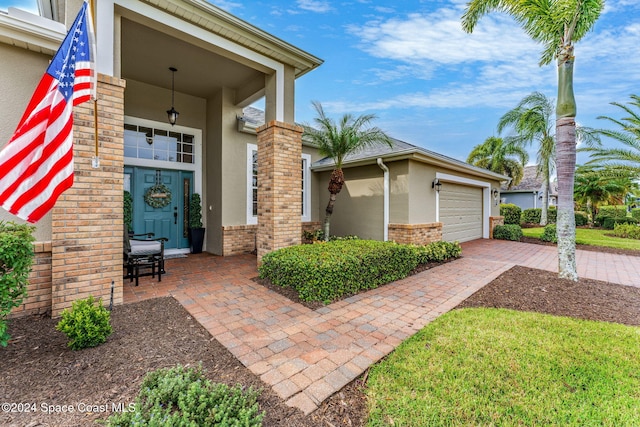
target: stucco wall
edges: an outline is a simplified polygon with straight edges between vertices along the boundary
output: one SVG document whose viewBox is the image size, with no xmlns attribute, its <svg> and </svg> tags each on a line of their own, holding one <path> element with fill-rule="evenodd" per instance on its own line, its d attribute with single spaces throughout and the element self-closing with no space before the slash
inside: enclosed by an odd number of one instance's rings
<svg viewBox="0 0 640 427">
<path fill-rule="evenodd" d="M 48 66 L 51 57 L 4 44 L 0 42 L 0 55 L 2 65 L 0 69 L 0 88 L 2 88 L 2 95 L 0 105 L 0 148 L 4 146 L 12 137 L 32 95 Z M 51 213 L 47 213 L 37 224 L 35 234 L 36 241 L 51 241 Z M 14 221 L 20 223 L 24 222 L 0 208 L 0 221 Z"/>
</svg>

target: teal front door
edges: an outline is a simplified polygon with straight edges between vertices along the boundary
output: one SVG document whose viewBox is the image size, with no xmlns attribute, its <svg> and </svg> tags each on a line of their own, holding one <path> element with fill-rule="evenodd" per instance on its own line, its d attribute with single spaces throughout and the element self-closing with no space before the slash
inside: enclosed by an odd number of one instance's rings
<svg viewBox="0 0 640 427">
<path fill-rule="evenodd" d="M 153 169 L 138 167 L 125 167 L 125 174 L 130 174 L 131 192 L 133 199 L 133 229 L 135 233 L 153 233 L 157 237 L 164 237 L 169 240 L 165 243 L 165 249 L 180 249 L 189 247 L 187 236 L 186 210 L 184 206 L 188 206 L 188 198 L 192 191 L 192 172 L 160 169 Z M 150 191 L 153 187 L 157 188 L 158 183 L 163 185 L 170 191 Z"/>
</svg>

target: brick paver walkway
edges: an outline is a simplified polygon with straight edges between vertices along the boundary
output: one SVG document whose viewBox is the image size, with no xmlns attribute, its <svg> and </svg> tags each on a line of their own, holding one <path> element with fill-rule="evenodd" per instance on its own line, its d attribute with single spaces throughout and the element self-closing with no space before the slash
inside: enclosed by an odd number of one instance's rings
<svg viewBox="0 0 640 427">
<path fill-rule="evenodd" d="M 313 311 L 257 284 L 252 280 L 258 275 L 254 256 L 217 257 L 207 254 L 191 255 L 187 258 L 166 261 L 168 274 L 159 283 L 148 277 L 142 278 L 138 288 L 125 283 L 124 300 L 130 302 L 161 296 L 172 295 L 224 346 L 289 404 L 309 414 L 324 400 L 361 374 L 371 365 L 392 351 L 402 341 L 516 264 L 553 269 L 555 260 L 552 247 L 482 240 L 463 244 L 463 258 L 435 268 Z M 593 272 L 595 278 L 607 277 L 610 269 L 618 270 L 615 282 L 639 285 L 640 258 L 586 254 L 579 253 L 578 262 L 585 260 L 585 277 Z"/>
</svg>

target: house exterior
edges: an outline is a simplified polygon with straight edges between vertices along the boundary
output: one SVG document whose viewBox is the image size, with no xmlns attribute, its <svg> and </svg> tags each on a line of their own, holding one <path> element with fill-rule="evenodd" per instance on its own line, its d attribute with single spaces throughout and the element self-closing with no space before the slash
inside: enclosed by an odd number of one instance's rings
<svg viewBox="0 0 640 427">
<path fill-rule="evenodd" d="M 206 252 L 225 256 L 256 251 L 258 263 L 265 252 L 300 243 L 302 231 L 319 228 L 328 194 L 326 188 L 332 164 L 302 138 L 303 129 L 294 119 L 295 80 L 321 65 L 322 60 L 263 31 L 202 0 L 96 0 L 96 22 L 98 87 L 97 107 L 91 101 L 74 108 L 74 184 L 36 226 L 36 259 L 25 303 L 13 312 L 15 316 L 46 312 L 56 317 L 74 301 L 91 295 L 122 304 L 123 191 L 133 195 L 133 231 L 167 237 L 167 253 L 188 252 L 187 232 L 188 198 L 193 193 L 202 194 Z M 346 185 L 338 199 L 332 222 L 332 234 L 355 234 L 365 238 L 424 244 L 439 239 L 462 241 L 489 237 L 494 224 L 499 222 L 498 190 L 505 177 L 397 140 L 392 148 L 379 148 L 355 154 L 345 162 Z M 6 88 L 0 108 L 0 147 L 9 140 L 37 84 L 80 7 L 79 0 L 41 2 L 41 17 L 13 9 L 0 13 L 0 85 Z M 159 206 L 149 202 L 149 190 L 162 183 L 170 195 Z M 172 106 L 180 113 L 176 125 L 168 124 L 166 111 Z M 264 112 L 249 106 L 264 98 Z M 12 215 L 0 210 L 0 220 L 17 220 Z M 97 149 L 99 165 L 93 161 Z"/>
<path fill-rule="evenodd" d="M 543 186 L 542 178 L 537 175 L 537 165 L 525 166 L 523 178 L 519 184 L 508 189 L 504 184 L 501 189 L 501 203 L 508 203 L 517 205 L 523 210 L 533 208 L 542 208 Z M 557 203 L 557 182 L 551 182 L 550 185 L 548 199 L 548 206 L 555 206 Z"/>
</svg>

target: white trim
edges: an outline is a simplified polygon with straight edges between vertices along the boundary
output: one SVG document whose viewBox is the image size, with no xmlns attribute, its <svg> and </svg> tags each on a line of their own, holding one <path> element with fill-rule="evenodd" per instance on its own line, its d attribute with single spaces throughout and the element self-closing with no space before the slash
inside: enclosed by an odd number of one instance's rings
<svg viewBox="0 0 640 427">
<path fill-rule="evenodd" d="M 194 172 L 194 192 L 202 195 L 203 184 L 202 157 L 202 131 L 199 129 L 176 125 L 172 127 L 169 123 L 155 121 L 129 116 L 124 116 L 124 123 L 134 125 L 148 127 L 156 129 L 191 134 L 194 136 L 194 149 L 195 163 L 184 163 L 125 157 L 124 162 L 125 166 L 133 166 L 191 171 Z"/>
<path fill-rule="evenodd" d="M 470 186 L 479 187 L 483 189 L 483 219 L 482 217 L 483 238 L 489 238 L 489 218 L 491 215 L 491 183 L 489 182 L 472 179 L 444 173 L 436 172 L 436 179 L 441 181 Z M 439 194 L 437 191 L 436 196 L 436 221 L 439 222 L 440 213 L 439 212 L 440 208 L 439 203 Z"/>
<path fill-rule="evenodd" d="M 303 153 L 301 156 L 302 160 L 306 160 L 306 166 L 303 171 L 303 177 L 302 175 L 303 183 L 302 197 L 303 209 L 304 215 L 303 213 L 301 220 L 303 222 L 311 222 L 311 181 L 310 177 L 311 173 L 311 155 Z"/>
<path fill-rule="evenodd" d="M 388 167 L 384 164 L 382 158 L 378 158 L 377 161 L 378 166 L 383 170 L 383 239 L 385 242 L 388 241 L 389 217 L 390 205 L 389 207 L 390 195 L 390 182 L 389 171 Z"/>
<path fill-rule="evenodd" d="M 253 215 L 253 188 L 252 184 L 253 160 L 253 151 L 257 152 L 258 148 L 256 144 L 247 144 L 247 162 L 246 175 L 247 179 L 246 186 L 246 224 L 258 224 L 258 217 Z"/>
<path fill-rule="evenodd" d="M 97 2 L 95 16 L 96 24 L 95 29 L 96 33 L 97 51 L 97 72 L 110 76 L 115 76 L 114 71 L 114 66 L 115 54 L 114 56 L 115 37 L 114 28 L 115 15 L 114 0 L 101 0 Z"/>
</svg>

